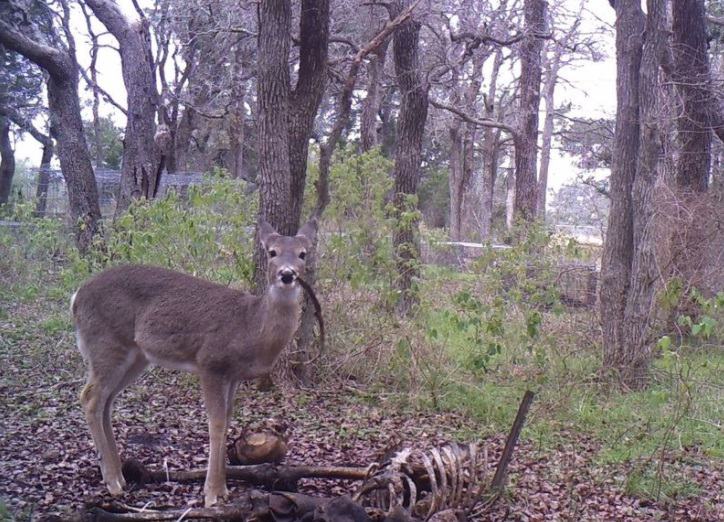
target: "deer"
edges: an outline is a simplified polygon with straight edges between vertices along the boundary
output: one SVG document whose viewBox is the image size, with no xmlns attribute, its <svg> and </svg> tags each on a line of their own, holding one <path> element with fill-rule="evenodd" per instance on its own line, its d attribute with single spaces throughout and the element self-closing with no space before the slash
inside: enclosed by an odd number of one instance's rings
<svg viewBox="0 0 724 522">
<path fill-rule="evenodd" d="M 267 258 L 266 287 L 263 295 L 254 295 L 179 272 L 146 265 L 124 265 L 108 269 L 90 278 L 71 297 L 71 307 L 78 346 L 87 368 L 87 381 L 80 395 L 80 401 L 100 463 L 103 482 L 112 496 L 120 496 L 125 486 L 121 462 L 111 424 L 113 404 L 118 394 L 136 380 L 150 364 L 198 374 L 208 421 L 209 443 L 208 467 L 204 487 L 205 506 L 210 507 L 228 496 L 226 484 L 225 445 L 227 430 L 232 417 L 235 394 L 240 382 L 268 375 L 277 359 L 297 329 L 301 311 L 299 278 L 304 274 L 305 258 L 313 243 L 317 228 L 316 218 L 312 218 L 293 236 L 280 235 L 266 222 L 260 222 L 258 236 Z"/>
</svg>

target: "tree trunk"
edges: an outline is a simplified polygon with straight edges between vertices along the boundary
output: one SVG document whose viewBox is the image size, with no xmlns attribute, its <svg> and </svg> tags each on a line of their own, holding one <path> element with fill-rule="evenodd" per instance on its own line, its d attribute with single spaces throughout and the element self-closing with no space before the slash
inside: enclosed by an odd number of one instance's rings
<svg viewBox="0 0 724 522">
<path fill-rule="evenodd" d="M 516 188 L 515 171 L 510 168 L 506 178 L 506 230 L 511 231 L 515 223 L 515 212 Z"/>
<path fill-rule="evenodd" d="M 540 97 L 540 90 L 542 70 L 541 65 L 542 35 L 545 31 L 545 16 L 546 4 L 545 0 L 524 0 L 524 11 L 526 34 L 520 50 L 521 65 L 520 88 L 520 119 L 518 127 L 515 160 L 515 217 L 530 222 L 536 219 L 537 191 L 537 144 Z"/>
<path fill-rule="evenodd" d="M 378 142 L 377 129 L 377 116 L 380 109 L 380 89 L 388 45 L 389 41 L 387 39 L 369 61 L 367 74 L 368 78 L 367 93 L 362 105 L 362 113 L 360 125 L 361 141 L 361 148 L 364 153 L 377 146 Z"/>
<path fill-rule="evenodd" d="M 4 116 L 0 116 L 0 205 L 8 204 L 15 170 L 15 159 L 14 152 L 10 138 L 10 119 Z"/>
<path fill-rule="evenodd" d="M 297 85 L 290 95 L 289 112 L 289 138 L 288 142 L 291 180 L 291 216 L 295 233 L 300 221 L 305 188 L 309 143 L 314 123 L 326 86 L 329 27 L 329 0 L 302 0 L 300 20 L 300 59 Z"/>
<path fill-rule="evenodd" d="M 78 248 L 84 254 L 91 245 L 93 239 L 100 231 L 100 210 L 95 178 L 84 134 L 78 92 L 78 65 L 75 59 L 74 49 L 64 50 L 49 47 L 31 40 L 17 31 L 5 22 L 0 20 L 0 43 L 13 50 L 22 54 L 48 72 L 48 102 L 51 119 L 51 127 L 57 129 L 58 154 L 62 172 L 66 182 L 72 221 L 75 228 L 75 237 Z"/>
<path fill-rule="evenodd" d="M 662 146 L 659 122 L 661 107 L 659 101 L 660 91 L 659 72 L 660 58 L 666 45 L 666 5 L 658 0 L 648 0 L 646 29 L 642 55 L 639 85 L 640 117 L 640 147 L 632 198 L 633 214 L 633 240 L 634 248 L 623 330 L 624 345 L 618 347 L 616 367 L 623 383 L 630 388 L 641 388 L 646 384 L 652 355 L 653 325 L 656 319 L 654 297 L 660 279 L 655 250 L 655 223 L 654 191 L 659 175 L 659 162 Z"/>
<path fill-rule="evenodd" d="M 233 178 L 240 179 L 246 179 L 244 171 L 245 112 L 246 84 L 243 78 L 243 74 L 246 68 L 246 60 L 242 49 L 237 46 L 234 55 L 234 76 L 235 80 L 232 89 L 233 100 L 230 128 L 231 135 L 230 140 L 230 146 L 231 160 L 230 173 Z"/>
<path fill-rule="evenodd" d="M 639 112 L 639 87 L 645 17 L 638 0 L 616 0 L 617 111 L 610 185 L 611 207 L 602 258 L 600 301 L 600 311 L 603 339 L 604 367 L 616 370 L 621 369 L 627 358 L 625 349 L 627 345 L 624 329 L 626 303 L 630 283 L 634 249 L 633 240 L 633 221 L 632 196 L 639 152 L 640 135 Z"/>
<path fill-rule="evenodd" d="M 48 82 L 48 100 L 52 121 L 50 125 L 58 129 L 58 149 L 57 153 L 69 195 L 72 219 L 76 226 L 76 240 L 80 250 L 84 253 L 90 246 L 93 239 L 100 231 L 101 214 L 95 177 L 85 138 L 78 94 L 78 80 L 77 76 L 67 81 L 58 81 L 51 76 Z"/>
<path fill-rule="evenodd" d="M 679 187 L 688 191 L 705 192 L 708 187 L 711 162 L 711 123 L 708 112 L 714 107 L 718 107 L 718 100 L 712 95 L 709 63 L 705 8 L 703 0 L 673 0 L 673 33 L 674 79 L 682 105 L 677 118 L 677 126 L 680 148 L 676 173 L 676 182 Z"/>
<path fill-rule="evenodd" d="M 380 89 L 389 41 L 388 37 L 371 55 L 367 68 L 367 78 L 366 95 L 362 103 L 362 111 L 360 124 L 361 151 L 366 152 L 378 145 L 377 127 L 377 118 L 380 107 Z M 369 40 L 378 33 L 383 18 L 374 5 L 369 5 L 369 10 L 367 35 Z"/>
<path fill-rule="evenodd" d="M 381 122 L 380 143 L 381 151 L 384 157 L 389 158 L 393 157 L 395 153 L 397 141 L 396 136 L 396 130 L 394 114 L 394 99 L 396 95 L 396 90 L 395 86 L 389 86 L 381 97 L 379 114 Z"/>
<path fill-rule="evenodd" d="M 115 218 L 124 213 L 133 199 L 140 198 L 152 199 L 156 196 L 159 186 L 162 166 L 161 155 L 155 143 L 156 126 L 155 121 L 159 103 L 155 77 L 155 66 L 152 54 L 148 20 L 144 19 L 137 21 L 129 21 L 115 3 L 109 0 L 87 0 L 87 4 L 98 18 L 119 43 L 123 79 L 127 94 L 127 120 L 124 138 L 120 191 L 115 213 Z"/>
<path fill-rule="evenodd" d="M 494 193 L 495 182 L 497 177 L 498 158 L 500 130 L 492 127 L 486 127 L 483 133 L 483 176 L 481 202 L 480 235 L 483 242 L 491 239 Z M 498 49 L 495 54 L 488 90 L 485 102 L 485 117 L 493 120 L 496 103 L 497 80 L 502 60 L 502 52 Z"/>
<path fill-rule="evenodd" d="M 419 42 L 420 22 L 411 19 L 404 22 L 394 34 L 393 45 L 396 77 L 401 94 L 401 103 L 397 125 L 397 138 L 394 173 L 394 204 L 397 221 L 393 235 L 393 245 L 397 258 L 399 300 L 398 311 L 403 314 L 409 314 L 417 300 L 412 283 L 419 273 L 419 244 L 417 236 L 418 218 L 409 216 L 411 212 L 417 212 L 417 203 L 415 199 L 420 178 L 420 169 L 422 150 L 422 144 L 428 108 L 428 87 L 424 84 L 420 69 L 419 56 Z M 395 17 L 410 4 L 409 0 L 396 0 L 390 4 L 390 16 Z"/>
<path fill-rule="evenodd" d="M 461 216 L 463 201 L 463 190 L 462 183 L 464 175 L 463 171 L 464 167 L 464 142 L 460 127 L 461 127 L 461 121 L 455 117 L 449 131 L 451 145 L 450 149 L 449 172 L 448 180 L 449 182 L 449 236 L 451 241 L 460 241 L 461 227 Z"/>
<path fill-rule="evenodd" d="M 545 221 L 548 176 L 551 154 L 555 108 L 555 90 L 558 79 L 558 75 L 562 49 L 556 45 L 556 50 L 553 56 L 547 64 L 547 73 L 543 97 L 546 103 L 546 110 L 543 127 L 542 137 L 541 156 L 538 177 L 538 186 L 537 217 L 541 220 Z"/>
<path fill-rule="evenodd" d="M 289 0 L 273 0 L 259 4 L 258 80 L 258 128 L 257 133 L 260 182 L 260 217 L 272 225 L 280 234 L 289 235 L 296 233 L 297 224 L 292 212 L 291 178 L 290 174 L 288 117 L 289 109 L 289 72 L 287 63 L 290 45 L 291 15 L 291 6 Z"/>
<path fill-rule="evenodd" d="M 38 172 L 38 178 L 36 192 L 36 200 L 35 217 L 45 217 L 47 208 L 47 198 L 50 179 L 50 166 L 54 149 L 52 139 L 43 145 L 41 160 Z"/>
</svg>

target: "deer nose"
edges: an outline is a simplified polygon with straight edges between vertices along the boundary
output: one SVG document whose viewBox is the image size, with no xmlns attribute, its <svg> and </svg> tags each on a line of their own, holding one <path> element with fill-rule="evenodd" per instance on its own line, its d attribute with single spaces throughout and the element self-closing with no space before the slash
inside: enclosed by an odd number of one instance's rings
<svg viewBox="0 0 724 522">
<path fill-rule="evenodd" d="M 295 270 L 289 267 L 284 267 L 279 270 L 279 274 L 281 281 L 285 284 L 291 284 L 297 278 L 297 274 Z"/>
</svg>

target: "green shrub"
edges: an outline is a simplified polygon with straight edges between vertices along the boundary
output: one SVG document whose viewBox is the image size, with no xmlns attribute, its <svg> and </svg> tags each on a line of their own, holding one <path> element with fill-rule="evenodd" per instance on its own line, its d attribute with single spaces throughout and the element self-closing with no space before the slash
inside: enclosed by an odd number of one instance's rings
<svg viewBox="0 0 724 522">
<path fill-rule="evenodd" d="M 105 244 L 98 246 L 93 255 L 85 259 L 76 258 L 74 270 L 80 274 L 94 272 L 110 265 L 129 263 L 151 264 L 181 271 L 225 284 L 250 284 L 253 273 L 253 227 L 256 217 L 256 196 L 246 194 L 242 183 L 218 174 L 206 178 L 204 183 L 189 186 L 184 196 L 175 191 L 169 191 L 164 197 L 154 200 L 135 200 L 127 212 L 106 228 Z"/>
</svg>

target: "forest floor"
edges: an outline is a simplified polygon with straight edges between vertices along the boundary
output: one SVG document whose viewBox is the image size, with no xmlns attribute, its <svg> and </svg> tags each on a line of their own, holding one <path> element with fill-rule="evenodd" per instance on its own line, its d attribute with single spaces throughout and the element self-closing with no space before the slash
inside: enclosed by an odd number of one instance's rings
<svg viewBox="0 0 724 522">
<path fill-rule="evenodd" d="M 107 500 L 89 435 L 77 398 L 84 382 L 82 361 L 75 348 L 68 320 L 62 312 L 66 296 L 50 296 L 49 300 L 4 293 L 0 297 L 0 432 L 0 520 L 41 520 L 45 515 L 58 514 L 62 518 L 90 503 Z M 562 425 L 554 437 L 539 441 L 532 430 L 526 430 L 512 461 L 508 490 L 487 515 L 484 520 L 724 520 L 722 463 L 691 446 L 667 452 L 665 469 L 643 459 L 607 464 L 600 459 L 601 444 L 594 436 Z M 248 386 L 239 390 L 232 433 L 272 416 L 285 419 L 291 429 L 289 463 L 365 466 L 379 459 L 391 442 L 399 440 L 423 448 L 453 440 L 466 442 L 480 437 L 493 458 L 501 451 L 506 432 L 492 434 L 470 418 L 458 413 L 433 413 L 401 409 L 391 400 L 343 388 L 306 390 L 280 389 L 265 393 Z M 114 429 L 124 456 L 132 457 L 152 468 L 178 470 L 203 467 L 207 457 L 207 428 L 197 384 L 191 376 L 158 369 L 146 374 L 117 401 Z M 121 500 L 130 506 L 201 506 L 203 485 L 165 483 L 145 486 L 125 493 Z M 354 491 L 354 483 L 302 481 L 302 492 L 327 495 Z M 678 483 L 674 491 L 661 490 L 658 498 L 634 494 L 631 480 L 657 482 L 665 472 L 667 484 Z M 237 482 L 230 487 L 232 501 L 246 486 Z"/>
</svg>

